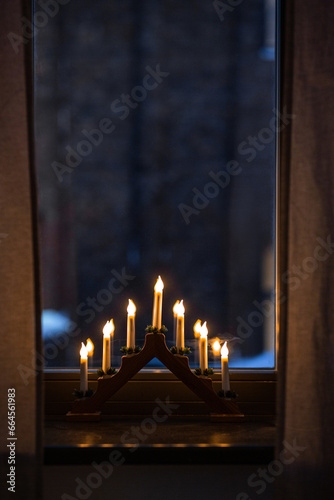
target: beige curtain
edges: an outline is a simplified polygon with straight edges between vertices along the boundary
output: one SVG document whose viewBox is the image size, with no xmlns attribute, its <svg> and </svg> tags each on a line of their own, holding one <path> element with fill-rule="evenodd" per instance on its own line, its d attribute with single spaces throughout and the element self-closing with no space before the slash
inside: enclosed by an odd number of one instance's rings
<svg viewBox="0 0 334 500">
<path fill-rule="evenodd" d="M 282 172 L 281 218 L 280 265 L 281 293 L 289 299 L 285 302 L 282 298 L 282 319 L 280 335 L 279 374 L 279 428 L 277 446 L 277 460 L 283 462 L 283 471 L 277 478 L 277 498 L 281 500 L 299 499 L 332 498 L 334 492 L 334 242 L 334 3 L 330 0 L 315 3 L 310 0 L 286 0 L 282 5 L 283 21 L 283 35 L 282 107 L 286 106 L 295 116 L 290 127 L 283 131 L 281 156 Z M 294 451 L 288 450 L 291 445 Z M 277 472 L 280 466 L 276 464 Z"/>
<path fill-rule="evenodd" d="M 21 43 L 17 37 L 21 34 L 21 19 L 30 13 L 22 11 L 22 6 L 28 9 L 30 3 L 17 0 L 2 0 L 0 20 L 1 32 L 0 57 L 0 130 L 0 286 L 1 330 L 0 357 L 1 375 L 0 379 L 1 395 L 0 417 L 1 427 L 1 498 L 37 499 L 41 497 L 41 464 L 42 460 L 41 433 L 41 370 L 36 368 L 36 353 L 41 352 L 39 323 L 35 319 L 39 317 L 37 288 L 38 278 L 37 260 L 35 238 L 35 218 L 32 203 L 34 199 L 33 188 L 31 125 L 27 104 L 29 97 L 30 80 L 26 78 L 25 66 L 32 68 L 29 58 L 32 48 L 32 39 L 25 38 L 26 43 Z M 15 389 L 16 419 L 15 439 L 6 440 L 9 436 L 7 426 L 7 405 L 8 389 Z M 15 466 L 15 495 L 7 489 L 12 485 L 7 483 L 10 465 Z M 8 464 L 8 458 L 13 458 L 15 452 L 15 464 Z"/>
</svg>

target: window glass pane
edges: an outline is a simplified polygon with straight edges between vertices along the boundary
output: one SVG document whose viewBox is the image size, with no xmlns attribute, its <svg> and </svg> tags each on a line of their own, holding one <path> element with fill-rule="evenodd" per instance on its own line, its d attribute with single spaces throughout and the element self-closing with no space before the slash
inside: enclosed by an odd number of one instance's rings
<svg viewBox="0 0 334 500">
<path fill-rule="evenodd" d="M 190 360 L 194 367 L 198 365 L 198 339 L 194 337 L 193 326 L 197 319 L 208 322 L 209 338 L 237 337 L 229 343 L 231 367 L 274 367 L 274 347 L 275 131 L 281 119 L 275 109 L 275 68 L 274 51 L 275 1 L 255 0 L 226 8 L 225 2 L 158 0 L 124 0 L 104 1 L 72 0 L 52 13 L 46 11 L 47 23 L 35 30 L 35 114 L 43 293 L 43 334 L 45 341 L 46 367 L 78 367 L 80 342 L 90 338 L 95 342 L 94 366 L 101 367 L 102 329 L 107 320 L 114 319 L 113 366 L 120 364 L 120 347 L 126 344 L 126 307 L 130 297 L 136 305 L 136 344 L 143 345 L 146 325 L 152 323 L 153 285 L 160 274 L 164 282 L 163 322 L 169 330 L 166 336 L 167 346 L 173 346 L 173 306 L 176 300 L 184 299 L 186 343 L 192 350 Z M 220 360 L 210 353 L 209 364 L 219 366 Z M 36 13 L 43 8 L 36 2 Z"/>
</svg>

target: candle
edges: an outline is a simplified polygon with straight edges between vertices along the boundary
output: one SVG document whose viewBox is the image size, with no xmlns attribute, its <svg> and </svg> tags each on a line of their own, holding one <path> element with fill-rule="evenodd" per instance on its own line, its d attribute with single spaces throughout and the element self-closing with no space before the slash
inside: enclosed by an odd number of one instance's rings
<svg viewBox="0 0 334 500">
<path fill-rule="evenodd" d="M 105 373 L 106 373 L 109 368 L 111 367 L 110 354 L 110 338 L 114 331 L 114 326 L 113 319 L 109 320 L 111 321 L 107 321 L 103 329 L 103 357 L 102 368 Z"/>
<path fill-rule="evenodd" d="M 226 392 L 226 391 L 230 391 L 229 371 L 228 364 L 228 354 L 229 352 L 227 346 L 227 342 L 225 341 L 221 349 L 221 364 L 222 384 L 222 390 Z"/>
<path fill-rule="evenodd" d="M 183 304 L 183 300 L 182 299 L 177 308 L 177 320 L 176 341 L 176 345 L 177 351 L 178 353 L 180 349 L 184 349 L 184 317 L 185 309 Z"/>
<path fill-rule="evenodd" d="M 159 276 L 155 285 L 154 290 L 154 298 L 153 309 L 152 324 L 153 328 L 157 328 L 159 329 L 161 328 L 162 318 L 162 296 L 164 285 L 162 280 L 160 276 Z"/>
<path fill-rule="evenodd" d="M 201 327 L 201 321 L 198 319 L 194 325 L 194 327 L 193 328 L 195 337 L 200 337 Z"/>
<path fill-rule="evenodd" d="M 200 330 L 199 349 L 200 367 L 202 374 L 208 367 L 208 348 L 207 341 L 208 331 L 207 324 L 205 321 Z"/>
<path fill-rule="evenodd" d="M 87 392 L 88 388 L 88 351 L 84 343 L 81 344 L 80 355 L 80 391 L 84 393 L 84 394 Z"/>
<path fill-rule="evenodd" d="M 86 342 L 86 347 L 88 352 L 88 356 L 93 356 L 94 350 L 94 345 L 89 337 Z"/>
<path fill-rule="evenodd" d="M 132 300 L 129 299 L 129 301 L 127 309 L 127 347 L 130 348 L 134 349 L 135 347 L 135 319 L 136 307 Z"/>
<path fill-rule="evenodd" d="M 194 325 L 193 329 L 194 331 L 194 336 L 198 338 L 200 337 L 201 327 L 201 320 L 198 319 Z M 196 352 L 196 356 L 197 358 L 197 354 Z"/>
<path fill-rule="evenodd" d="M 219 340 L 217 340 L 213 343 L 212 347 L 214 354 L 219 354 L 221 350 L 221 345 Z"/>
<path fill-rule="evenodd" d="M 177 300 L 173 307 L 173 316 L 174 320 L 173 325 L 173 339 L 174 343 L 176 343 L 176 339 L 177 323 L 177 313 L 178 307 L 181 301 Z"/>
</svg>

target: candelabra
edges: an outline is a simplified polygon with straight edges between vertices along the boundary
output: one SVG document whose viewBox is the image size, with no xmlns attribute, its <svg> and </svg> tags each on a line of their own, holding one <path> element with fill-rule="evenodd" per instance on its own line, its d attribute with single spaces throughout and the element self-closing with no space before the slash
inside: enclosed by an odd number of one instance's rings
<svg viewBox="0 0 334 500">
<path fill-rule="evenodd" d="M 145 342 L 143 347 L 139 353 L 123 356 L 120 368 L 114 375 L 99 378 L 96 392 L 92 396 L 75 400 L 73 406 L 72 411 L 68 412 L 67 418 L 73 420 L 99 420 L 100 418 L 102 405 L 110 398 L 152 359 L 156 358 L 167 368 L 197 396 L 206 403 L 210 411 L 211 419 L 215 421 L 244 421 L 244 416 L 240 411 L 237 404 L 234 400 L 219 396 L 214 390 L 211 378 L 197 375 L 193 373 L 189 366 L 189 361 L 187 356 L 176 354 L 172 354 L 165 344 L 165 335 L 159 332 L 157 333 L 147 333 L 145 337 Z"/>
</svg>

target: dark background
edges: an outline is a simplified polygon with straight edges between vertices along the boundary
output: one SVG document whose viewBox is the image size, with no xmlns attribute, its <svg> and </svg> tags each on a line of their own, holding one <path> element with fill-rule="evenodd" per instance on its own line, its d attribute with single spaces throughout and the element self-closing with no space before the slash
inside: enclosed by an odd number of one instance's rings
<svg viewBox="0 0 334 500">
<path fill-rule="evenodd" d="M 125 0 L 105 1 L 71 0 L 36 36 L 36 137 L 39 184 L 41 241 L 44 309 L 62 312 L 78 324 L 83 332 L 48 365 L 78 366 L 80 341 L 90 337 L 96 343 L 95 364 L 100 365 L 103 324 L 112 317 L 116 326 L 114 356 L 126 341 L 126 306 L 130 297 L 137 305 L 136 338 L 140 345 L 145 326 L 151 322 L 154 284 L 159 273 L 164 281 L 163 323 L 168 327 L 167 341 L 173 346 L 173 304 L 178 299 L 185 299 L 186 344 L 196 349 L 192 326 L 198 318 L 208 322 L 210 338 L 226 332 L 237 336 L 238 316 L 246 320 L 255 307 L 253 301 L 272 297 L 273 291 L 273 259 L 275 164 L 275 142 L 262 145 L 252 162 L 240 149 L 240 144 L 270 125 L 274 107 L 273 12 L 270 1 L 250 0 L 234 8 L 233 15 L 226 11 L 221 21 L 213 3 L 202 0 L 183 2 L 168 0 Z M 52 167 L 54 160 L 65 164 L 66 146 L 76 147 L 84 137 L 81 130 L 97 128 L 101 118 L 110 118 L 116 128 L 70 173 L 64 173 L 62 183 L 58 180 Z M 225 170 L 229 160 L 237 160 L 242 170 L 198 215 L 191 215 L 187 225 L 178 209 L 181 203 L 192 207 L 193 187 L 202 192 L 210 179 L 209 172 Z M 158 65 L 169 74 L 124 120 L 110 109 L 112 102 L 141 84 L 149 66 L 154 69 Z M 231 364 L 243 365 L 243 358 L 270 352 L 273 360 L 274 318 L 257 327 L 247 341 L 231 344 Z M 89 297 L 96 298 L 101 289 L 106 288 L 114 270 L 121 271 L 136 277 L 87 323 L 88 316 L 77 315 L 76 308 Z"/>
</svg>

